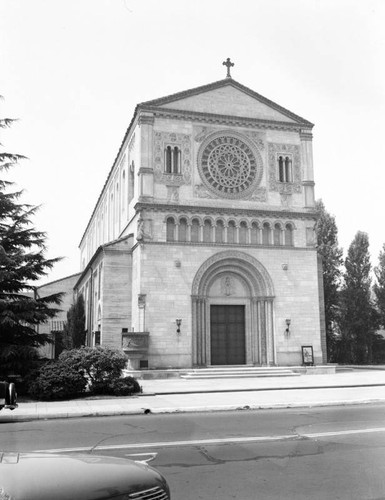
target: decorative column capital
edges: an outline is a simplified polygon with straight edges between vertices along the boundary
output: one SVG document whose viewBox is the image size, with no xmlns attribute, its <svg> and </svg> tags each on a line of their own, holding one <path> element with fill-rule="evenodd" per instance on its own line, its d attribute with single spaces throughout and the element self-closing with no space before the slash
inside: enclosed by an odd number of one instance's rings
<svg viewBox="0 0 385 500">
<path fill-rule="evenodd" d="M 312 141 L 313 136 L 311 131 L 310 130 L 302 129 L 304 130 L 300 130 L 300 137 L 301 141 Z"/>
<path fill-rule="evenodd" d="M 146 114 L 141 114 L 139 117 L 138 121 L 139 125 L 153 125 L 154 123 L 154 115 Z"/>
</svg>

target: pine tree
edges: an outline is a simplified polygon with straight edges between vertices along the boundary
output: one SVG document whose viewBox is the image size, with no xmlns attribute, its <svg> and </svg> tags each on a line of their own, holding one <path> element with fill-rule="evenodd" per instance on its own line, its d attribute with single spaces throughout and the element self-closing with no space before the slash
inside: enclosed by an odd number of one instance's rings
<svg viewBox="0 0 385 500">
<path fill-rule="evenodd" d="M 318 215 L 318 219 L 315 227 L 317 238 L 317 250 L 322 259 L 323 269 L 324 300 L 325 306 L 325 321 L 327 345 L 327 357 L 328 361 L 334 361 L 336 354 L 336 325 L 338 321 L 339 311 L 339 292 L 341 277 L 342 255 L 342 250 L 338 245 L 338 232 L 335 217 L 329 214 L 326 210 L 322 200 L 316 201 L 316 208 Z"/>
<path fill-rule="evenodd" d="M 349 248 L 345 263 L 344 283 L 341 294 L 342 302 L 341 331 L 341 357 L 340 361 L 360 364 L 371 363 L 373 358 L 372 347 L 378 327 L 378 316 L 371 297 L 371 267 L 369 251 L 369 239 L 366 233 L 358 232 Z"/>
<path fill-rule="evenodd" d="M 36 326 L 56 314 L 58 310 L 55 306 L 60 303 L 61 293 L 42 298 L 36 296 L 34 283 L 48 272 L 59 259 L 46 259 L 44 255 L 46 236 L 44 232 L 38 231 L 33 227 L 31 221 L 38 207 L 28 205 L 20 202 L 22 191 L 12 190 L 13 183 L 0 178 L 0 369 L 3 375 L 13 366 L 20 364 L 20 357 L 31 357 L 31 348 L 37 347 L 49 341 L 49 336 L 37 333 Z M 21 155 L 0 151 L 0 173 L 3 174 L 25 157 Z M 0 129 L 10 127 L 14 120 L 6 118 L 0 120 Z"/>
<path fill-rule="evenodd" d="M 379 261 L 378 265 L 374 270 L 376 278 L 376 283 L 374 283 L 374 293 L 375 293 L 377 309 L 378 309 L 380 317 L 380 322 L 381 326 L 385 329 L 385 243 L 380 252 L 379 257 Z"/>
</svg>

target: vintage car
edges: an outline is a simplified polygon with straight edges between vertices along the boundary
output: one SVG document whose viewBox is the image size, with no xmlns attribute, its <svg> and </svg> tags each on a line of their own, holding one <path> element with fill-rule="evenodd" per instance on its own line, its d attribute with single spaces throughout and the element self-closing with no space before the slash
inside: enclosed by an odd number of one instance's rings
<svg viewBox="0 0 385 500">
<path fill-rule="evenodd" d="M 0 381 L 0 410 L 7 408 L 13 410 L 18 406 L 16 402 L 17 398 L 16 391 L 14 383 L 9 383 L 4 381 Z"/>
<path fill-rule="evenodd" d="M 0 452 L 0 500 L 140 500 L 170 500 L 170 491 L 166 481 L 160 473 L 146 464 L 126 459 L 92 455 L 93 454 L 73 455 L 42 453 L 28 453 Z"/>
</svg>

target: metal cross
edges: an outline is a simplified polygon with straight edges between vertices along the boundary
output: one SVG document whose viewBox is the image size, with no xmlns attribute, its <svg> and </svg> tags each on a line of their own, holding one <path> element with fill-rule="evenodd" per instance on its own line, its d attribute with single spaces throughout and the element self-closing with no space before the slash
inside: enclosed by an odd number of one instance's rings
<svg viewBox="0 0 385 500">
<path fill-rule="evenodd" d="M 223 62 L 223 66 L 224 64 L 227 68 L 227 73 L 226 77 L 231 79 L 230 68 L 234 66 L 234 62 L 233 64 L 230 60 L 230 58 L 227 58 L 227 60 Z"/>
</svg>

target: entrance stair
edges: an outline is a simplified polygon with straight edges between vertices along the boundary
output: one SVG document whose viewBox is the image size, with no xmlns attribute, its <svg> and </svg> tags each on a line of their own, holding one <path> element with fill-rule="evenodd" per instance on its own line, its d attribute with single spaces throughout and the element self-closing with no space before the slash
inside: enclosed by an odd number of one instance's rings
<svg viewBox="0 0 385 500">
<path fill-rule="evenodd" d="M 180 375 L 180 378 L 189 379 L 202 379 L 237 378 L 243 378 L 250 377 L 248 378 L 261 377 L 277 377 L 298 376 L 301 374 L 293 372 L 290 368 L 284 367 L 264 367 L 234 366 L 230 367 L 226 366 L 217 366 L 219 367 L 202 368 L 194 369 Z"/>
</svg>

